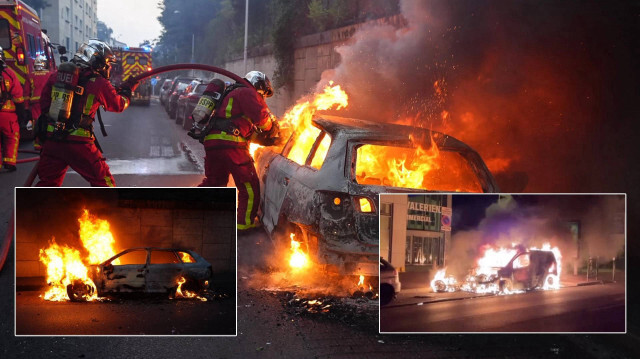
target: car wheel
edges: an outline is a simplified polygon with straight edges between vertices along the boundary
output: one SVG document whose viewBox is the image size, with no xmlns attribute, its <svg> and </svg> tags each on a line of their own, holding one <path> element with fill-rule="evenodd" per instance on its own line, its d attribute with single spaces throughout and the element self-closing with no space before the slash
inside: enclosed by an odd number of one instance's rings
<svg viewBox="0 0 640 359">
<path fill-rule="evenodd" d="M 384 306 L 391 302 L 395 295 L 393 287 L 391 285 L 382 283 L 380 290 L 380 304 Z"/>
<path fill-rule="evenodd" d="M 499 289 L 501 293 L 503 293 L 507 294 L 512 291 L 513 291 L 513 284 L 511 280 L 509 279 L 501 279 L 499 283 Z"/>
<path fill-rule="evenodd" d="M 82 282 L 82 281 L 77 280 L 72 283 L 68 285 L 66 289 L 70 301 L 75 302 L 84 302 L 88 300 L 95 292 L 95 288 Z"/>
</svg>

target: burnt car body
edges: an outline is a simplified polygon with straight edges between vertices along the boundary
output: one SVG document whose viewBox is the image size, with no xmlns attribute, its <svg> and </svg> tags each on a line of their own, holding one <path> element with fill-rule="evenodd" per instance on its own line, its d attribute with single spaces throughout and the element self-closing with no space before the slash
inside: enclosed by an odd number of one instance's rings
<svg viewBox="0 0 640 359">
<path fill-rule="evenodd" d="M 493 177 L 478 154 L 468 146 L 452 137 L 433 131 L 413 127 L 380 123 L 332 116 L 321 116 L 311 121 L 319 133 L 303 164 L 289 158 L 296 143 L 296 134 L 292 135 L 280 154 L 266 149 L 259 154 L 257 168 L 262 188 L 262 223 L 271 237 L 276 240 L 282 233 L 295 232 L 305 241 L 308 253 L 314 256 L 319 263 L 334 265 L 343 273 L 378 276 L 378 248 L 379 244 L 378 197 L 379 193 L 400 192 L 428 192 L 428 190 L 395 187 L 370 182 L 362 183 L 356 178 L 358 149 L 367 144 L 398 146 L 411 149 L 415 147 L 411 139 L 418 136 L 425 139 L 425 146 L 435 143 L 441 152 L 449 151 L 457 155 L 468 167 L 478 186 L 478 191 L 497 192 L 498 188 Z M 320 154 L 325 158 L 317 159 L 318 149 L 327 138 L 330 142 L 327 152 Z"/>
<path fill-rule="evenodd" d="M 193 124 L 190 117 L 200 98 L 204 92 L 207 86 L 207 84 L 200 81 L 193 81 L 181 96 L 179 96 L 177 104 L 176 119 L 176 124 L 181 124 L 183 128 L 187 130 L 191 129 Z"/>
<path fill-rule="evenodd" d="M 517 254 L 512 258 L 508 264 L 497 271 L 497 275 L 499 282 L 499 287 L 501 292 L 505 292 L 515 290 L 528 290 L 556 285 L 558 280 L 557 262 L 553 251 L 537 250 L 529 250 Z"/>
<path fill-rule="evenodd" d="M 98 296 L 102 296 L 108 293 L 138 292 L 143 293 L 174 293 L 178 285 L 178 279 L 184 276 L 185 280 L 182 289 L 198 292 L 207 289 L 212 272 L 212 265 L 194 251 L 183 249 L 147 247 L 138 247 L 125 250 L 119 253 L 100 264 L 89 266 L 89 276 L 95 284 Z M 86 289 L 81 287 L 76 289 L 67 287 L 68 293 L 71 300 L 82 298 L 82 293 L 75 293 Z"/>
</svg>

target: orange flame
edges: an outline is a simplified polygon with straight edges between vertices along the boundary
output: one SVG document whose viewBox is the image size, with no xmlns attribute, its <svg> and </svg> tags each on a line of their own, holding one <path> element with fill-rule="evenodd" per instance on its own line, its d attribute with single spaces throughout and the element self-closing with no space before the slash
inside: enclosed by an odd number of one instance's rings
<svg viewBox="0 0 640 359">
<path fill-rule="evenodd" d="M 301 243 L 295 240 L 294 237 L 295 236 L 292 232 L 290 235 L 291 243 L 291 256 L 289 262 L 290 267 L 297 269 L 301 269 L 307 267 L 309 262 L 307 256 L 301 249 Z"/>
<path fill-rule="evenodd" d="M 186 277 L 182 276 L 178 279 L 177 285 L 178 284 L 175 297 L 178 298 L 193 298 L 198 299 L 202 301 L 207 301 L 207 299 L 201 296 L 194 292 L 182 289 L 182 285 L 187 282 L 186 281 Z"/>
<path fill-rule="evenodd" d="M 110 258 L 116 254 L 113 246 L 115 242 L 108 221 L 96 218 L 85 208 L 82 215 L 78 220 L 80 228 L 79 232 L 80 240 L 88 255 L 84 256 L 76 249 L 66 246 L 60 246 L 52 239 L 47 248 L 40 250 L 39 260 L 47 267 L 47 283 L 51 286 L 42 298 L 52 301 L 60 301 L 69 300 L 67 292 L 67 286 L 79 281 L 95 289 L 95 284 L 88 276 L 87 264 L 98 264 Z M 97 299 L 96 291 L 94 290 L 92 295 L 82 298 L 88 301 Z M 112 264 L 119 264 L 119 260 L 114 260 Z"/>
</svg>

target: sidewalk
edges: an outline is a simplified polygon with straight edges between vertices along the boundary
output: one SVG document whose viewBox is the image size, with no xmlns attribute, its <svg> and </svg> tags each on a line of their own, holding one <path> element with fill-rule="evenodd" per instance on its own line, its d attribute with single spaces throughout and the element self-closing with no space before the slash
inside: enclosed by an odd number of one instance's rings
<svg viewBox="0 0 640 359">
<path fill-rule="evenodd" d="M 493 296 L 496 294 L 480 294 L 461 291 L 440 293 L 433 292 L 429 284 L 424 284 L 426 280 L 418 281 L 413 278 L 407 278 L 409 283 L 408 288 L 404 289 L 404 284 L 401 273 L 402 290 L 392 302 L 384 308 L 417 305 L 422 305 L 430 303 L 456 300 L 460 300 L 488 296 Z M 597 280 L 591 277 L 588 282 L 585 275 L 577 275 L 567 274 L 562 276 L 560 283 L 561 287 L 573 287 L 587 285 L 596 285 L 600 284 L 611 283 L 611 272 L 606 273 L 600 273 Z M 616 271 L 615 283 L 625 283 L 624 271 Z"/>
</svg>

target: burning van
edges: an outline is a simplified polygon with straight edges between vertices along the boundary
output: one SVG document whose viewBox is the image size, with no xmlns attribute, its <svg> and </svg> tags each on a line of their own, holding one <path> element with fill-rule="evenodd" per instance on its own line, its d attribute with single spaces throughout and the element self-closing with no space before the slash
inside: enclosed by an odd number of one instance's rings
<svg viewBox="0 0 640 359">
<path fill-rule="evenodd" d="M 181 249 L 146 247 L 126 249 L 98 265 L 91 265 L 88 269 L 88 278 L 94 282 L 76 280 L 67 286 L 67 293 L 71 301 L 83 301 L 110 293 L 136 292 L 147 293 L 165 293 L 175 296 L 195 297 L 208 288 L 212 270 L 212 265 L 199 255 L 191 250 Z"/>
<path fill-rule="evenodd" d="M 499 285 L 500 292 L 507 293 L 516 290 L 528 290 L 538 288 L 543 289 L 554 288 L 559 285 L 558 270 L 558 264 L 555 256 L 552 251 L 540 250 L 529 250 L 515 255 L 508 264 L 497 271 L 497 278 Z"/>
<path fill-rule="evenodd" d="M 436 191 L 497 192 L 498 188 L 493 177 L 478 153 L 462 142 L 448 135 L 420 128 L 323 115 L 313 117 L 308 126 L 298 126 L 280 153 L 264 148 L 258 158 L 257 168 L 262 188 L 262 223 L 273 239 L 288 239 L 291 232 L 302 242 L 302 247 L 317 263 L 335 266 L 344 274 L 378 276 L 378 194 L 392 192 L 429 192 Z"/>
</svg>

